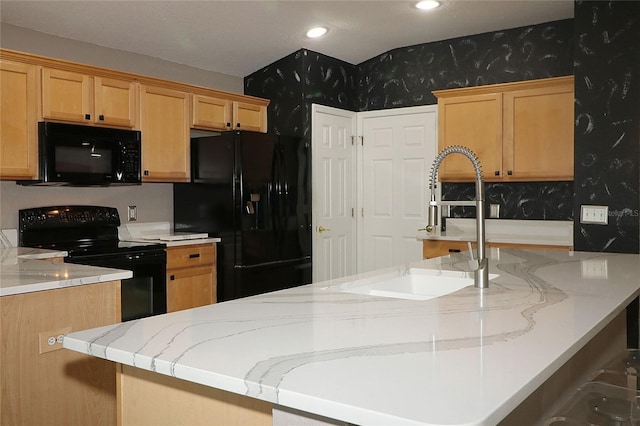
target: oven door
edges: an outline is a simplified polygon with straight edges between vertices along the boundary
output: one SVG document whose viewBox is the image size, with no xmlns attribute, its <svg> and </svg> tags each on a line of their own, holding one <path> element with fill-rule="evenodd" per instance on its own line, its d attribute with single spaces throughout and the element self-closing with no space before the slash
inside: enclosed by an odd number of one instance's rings
<svg viewBox="0 0 640 426">
<path fill-rule="evenodd" d="M 166 254 L 164 250 L 155 250 L 153 251 L 142 251 L 112 254 L 73 256 L 65 258 L 64 262 L 128 270 L 133 271 L 133 278 L 121 280 L 121 301 L 122 321 L 126 321 L 166 313 Z"/>
</svg>

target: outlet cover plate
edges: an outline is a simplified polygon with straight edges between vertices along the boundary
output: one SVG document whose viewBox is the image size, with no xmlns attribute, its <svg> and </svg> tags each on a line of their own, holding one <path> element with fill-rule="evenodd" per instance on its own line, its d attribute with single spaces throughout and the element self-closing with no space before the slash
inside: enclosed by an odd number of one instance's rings
<svg viewBox="0 0 640 426">
<path fill-rule="evenodd" d="M 596 205 L 581 205 L 580 223 L 587 224 L 597 224 L 608 225 L 608 206 Z"/>
</svg>

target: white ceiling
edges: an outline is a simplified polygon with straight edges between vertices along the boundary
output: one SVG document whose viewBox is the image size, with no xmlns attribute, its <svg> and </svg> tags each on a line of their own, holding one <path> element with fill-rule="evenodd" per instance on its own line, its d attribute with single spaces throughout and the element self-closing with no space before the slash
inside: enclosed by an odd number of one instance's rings
<svg viewBox="0 0 640 426">
<path fill-rule="evenodd" d="M 354 64 L 358 64 L 394 48 L 569 18 L 573 18 L 574 0 L 442 0 L 443 6 L 430 12 L 419 11 L 413 7 L 415 1 L 397 0 L 384 1 L 344 0 L 320 1 L 309 0 L 217 1 L 104 1 L 100 0 L 60 1 L 0 0 L 1 22 L 63 37 L 158 58 L 239 77 L 243 77 L 301 48 L 306 48 Z M 306 30 L 315 24 L 329 27 L 329 34 L 318 41 L 305 38 Z"/>
</svg>

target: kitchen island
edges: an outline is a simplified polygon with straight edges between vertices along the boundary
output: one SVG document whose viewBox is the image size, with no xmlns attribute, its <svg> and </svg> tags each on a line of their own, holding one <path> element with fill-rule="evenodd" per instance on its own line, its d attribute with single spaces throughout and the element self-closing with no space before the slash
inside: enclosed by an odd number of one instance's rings
<svg viewBox="0 0 640 426">
<path fill-rule="evenodd" d="M 67 255 L 66 251 L 46 250 L 23 247 L 0 248 L 0 425 L 111 425 L 116 423 L 116 397 L 115 368 L 114 363 L 61 349 L 62 336 L 69 332 L 120 322 L 120 280 L 132 277 L 131 271 L 111 269 L 57 262 Z"/>
<path fill-rule="evenodd" d="M 378 425 L 435 424 L 534 424 L 546 416 L 550 400 L 562 403 L 558 383 L 571 392 L 588 371 L 625 347 L 625 308 L 638 296 L 640 274 L 639 255 L 503 249 L 491 251 L 489 274 L 496 274 L 485 291 L 469 286 L 444 296 L 427 300 L 414 300 L 349 293 L 357 285 L 396 278 L 425 268 L 431 274 L 462 277 L 470 266 L 462 253 L 332 281 L 320 283 L 70 334 L 63 339 L 65 348 L 121 363 L 120 381 L 122 394 L 119 402 L 123 425 L 170 419 L 171 412 L 181 417 L 184 423 L 196 424 L 202 394 L 228 408 L 260 413 L 263 423 L 271 423 L 270 407 L 312 414 L 349 423 Z M 191 397 L 172 395 L 174 388 Z M 211 419 L 209 411 L 201 417 Z"/>
</svg>

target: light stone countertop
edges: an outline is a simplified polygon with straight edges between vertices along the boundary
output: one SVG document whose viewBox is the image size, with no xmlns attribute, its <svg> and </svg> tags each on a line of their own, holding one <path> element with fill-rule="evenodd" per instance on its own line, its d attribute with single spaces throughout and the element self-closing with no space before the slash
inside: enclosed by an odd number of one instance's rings
<svg viewBox="0 0 640 426">
<path fill-rule="evenodd" d="M 135 367 L 272 402 L 290 408 L 356 424 L 387 425 L 497 424 L 586 344 L 638 295 L 640 284 L 640 257 L 635 254 L 618 254 L 502 249 L 491 251 L 490 274 L 500 274 L 490 282 L 490 288 L 482 291 L 471 286 L 451 294 L 426 301 L 404 300 L 340 292 L 358 278 L 364 282 L 402 276 L 410 267 L 436 270 L 443 274 L 462 274 L 469 266 L 465 254 L 456 254 L 336 280 L 324 282 L 74 333 L 65 336 L 63 347 Z"/>
<path fill-rule="evenodd" d="M 47 261 L 46 258 L 63 257 L 68 256 L 66 251 L 47 250 L 25 247 L 13 247 L 11 248 L 0 248 L 0 296 L 6 296 L 53 289 L 131 278 L 133 275 L 131 271 Z"/>
<path fill-rule="evenodd" d="M 518 220 L 504 219 L 486 219 L 485 226 L 486 242 L 493 243 L 527 244 L 532 245 L 553 245 L 573 247 L 573 222 L 569 221 Z M 476 241 L 476 224 L 475 219 L 459 218 L 446 218 L 446 231 L 437 230 L 430 234 L 424 231 L 417 235 L 418 240 L 467 241 Z"/>
</svg>

